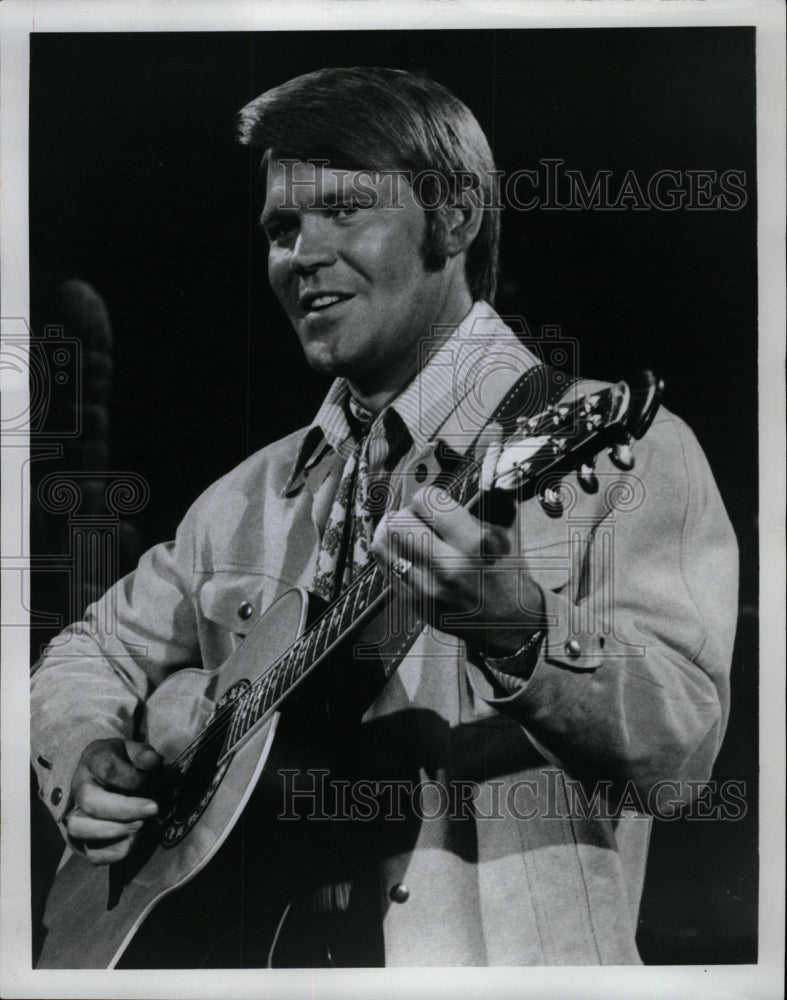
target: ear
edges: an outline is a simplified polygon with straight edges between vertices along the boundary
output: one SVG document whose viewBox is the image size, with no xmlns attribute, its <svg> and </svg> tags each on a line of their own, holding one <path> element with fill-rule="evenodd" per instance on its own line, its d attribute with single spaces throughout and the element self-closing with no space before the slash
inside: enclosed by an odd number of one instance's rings
<svg viewBox="0 0 787 1000">
<path fill-rule="evenodd" d="M 444 233 L 444 248 L 448 257 L 454 257 L 467 250 L 475 239 L 481 227 L 483 209 L 472 191 L 464 191 L 454 204 L 444 208 L 445 216 L 443 221 Z"/>
</svg>

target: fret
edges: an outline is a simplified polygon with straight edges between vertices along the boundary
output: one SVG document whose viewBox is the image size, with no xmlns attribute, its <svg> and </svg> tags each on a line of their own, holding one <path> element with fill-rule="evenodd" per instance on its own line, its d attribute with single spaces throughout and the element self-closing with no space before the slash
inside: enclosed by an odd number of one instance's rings
<svg viewBox="0 0 787 1000">
<path fill-rule="evenodd" d="M 281 660 L 273 669 L 274 678 L 271 689 L 272 691 L 272 700 L 274 703 L 280 699 L 282 695 L 288 692 L 290 687 L 287 683 L 286 678 L 286 672 L 281 669 Z"/>
<path fill-rule="evenodd" d="M 359 615 L 366 611 L 374 596 L 373 591 L 376 580 L 382 578 L 374 566 L 372 570 L 363 580 L 359 586 L 358 599 L 356 606 Z"/>
<path fill-rule="evenodd" d="M 309 633 L 300 636 L 287 653 L 285 661 L 287 665 L 284 669 L 288 678 L 288 682 L 291 686 L 302 676 L 304 668 L 305 652 L 307 641 L 304 636 Z"/>
<path fill-rule="evenodd" d="M 249 728 L 248 723 L 248 717 L 250 705 L 250 700 L 247 693 L 238 700 L 238 707 L 236 710 L 236 728 L 238 732 L 238 739 L 245 735 Z"/>
<path fill-rule="evenodd" d="M 260 700 L 262 695 L 260 682 L 255 682 L 250 691 L 248 717 L 246 728 L 247 732 L 256 724 L 260 717 Z"/>
<path fill-rule="evenodd" d="M 348 590 L 342 596 L 337 604 L 339 612 L 339 618 L 337 627 L 339 634 L 344 634 L 347 629 L 348 625 L 352 623 L 352 610 L 353 596 L 352 592 Z M 353 585 L 353 589 L 357 589 L 357 585 Z"/>
<path fill-rule="evenodd" d="M 310 658 L 312 662 L 316 661 L 322 654 L 326 648 L 325 641 L 325 630 L 327 622 L 327 617 L 323 615 L 316 624 L 314 647 L 313 654 Z"/>
<path fill-rule="evenodd" d="M 471 495 L 477 491 L 477 487 L 480 479 L 480 468 L 474 463 L 465 467 L 452 485 L 451 494 L 460 504 L 465 505 Z"/>
<path fill-rule="evenodd" d="M 308 669 L 308 667 L 315 659 L 314 651 L 316 646 L 316 634 L 313 626 L 304 634 L 303 641 L 303 655 L 302 657 L 304 669 Z"/>
<path fill-rule="evenodd" d="M 331 646 L 338 636 L 338 631 L 336 627 L 336 620 L 337 606 L 330 606 L 323 615 L 320 621 L 318 633 L 319 641 L 319 648 L 317 654 L 318 658 L 322 656 L 327 649 Z"/>
<path fill-rule="evenodd" d="M 342 627 L 341 623 L 342 613 L 342 603 L 337 603 L 333 608 L 330 615 L 328 627 L 329 637 L 328 645 L 332 644 L 340 638 L 342 634 Z"/>
<path fill-rule="evenodd" d="M 272 687 L 274 679 L 274 671 L 272 668 L 265 676 L 264 682 L 262 686 L 261 700 L 262 714 L 268 711 L 273 701 L 271 694 Z"/>
<path fill-rule="evenodd" d="M 317 633 L 317 637 L 314 660 L 310 667 L 323 656 L 328 647 L 330 646 L 332 639 L 330 624 L 330 614 L 326 611 L 321 617 L 318 624 Z"/>
<path fill-rule="evenodd" d="M 297 669 L 298 665 L 297 646 L 292 646 L 280 663 L 280 667 L 288 689 L 294 685 L 298 671 Z"/>
<path fill-rule="evenodd" d="M 359 605 L 361 601 L 363 588 L 359 584 L 355 589 L 353 596 L 352 603 L 351 617 L 353 621 L 358 617 L 359 611 Z"/>
<path fill-rule="evenodd" d="M 370 603 L 383 593 L 385 584 L 384 578 L 379 569 L 375 566 L 370 576 L 368 590 L 369 598 L 368 603 Z"/>
<path fill-rule="evenodd" d="M 227 735 L 226 744 L 227 749 L 228 749 L 235 745 L 239 739 L 238 730 L 239 714 L 237 710 L 237 703 L 232 707 L 231 714 L 231 721 Z"/>
<path fill-rule="evenodd" d="M 283 679 L 283 675 L 279 673 L 275 666 L 271 670 L 269 675 L 271 679 L 269 684 L 268 695 L 269 706 L 275 704 L 278 700 L 281 694 L 281 688 Z"/>
<path fill-rule="evenodd" d="M 264 680 L 261 678 L 254 683 L 254 696 L 253 700 L 254 708 L 254 713 L 257 718 L 259 718 L 261 705 L 264 695 Z"/>
<path fill-rule="evenodd" d="M 292 650 L 277 664 L 278 682 L 282 691 L 289 691 L 301 677 L 303 672 L 298 661 L 296 650 Z"/>
</svg>

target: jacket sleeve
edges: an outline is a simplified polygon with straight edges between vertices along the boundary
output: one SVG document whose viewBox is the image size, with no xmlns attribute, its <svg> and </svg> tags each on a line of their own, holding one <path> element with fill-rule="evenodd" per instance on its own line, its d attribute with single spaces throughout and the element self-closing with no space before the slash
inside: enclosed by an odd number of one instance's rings
<svg viewBox="0 0 787 1000">
<path fill-rule="evenodd" d="M 116 583 L 101 599 L 88 607 L 82 620 L 68 627 L 51 642 L 32 671 L 31 698 L 32 761 L 39 782 L 39 794 L 58 822 L 69 807 L 72 776 L 83 750 L 94 739 L 135 736 L 141 706 L 151 691 L 172 671 L 199 662 L 198 628 L 192 589 L 196 504 L 184 518 L 174 541 L 154 547 L 143 555 L 136 570 Z"/>
<path fill-rule="evenodd" d="M 581 780 L 633 781 L 643 803 L 661 781 L 680 783 L 675 797 L 680 798 L 687 782 L 708 780 L 725 731 L 729 707 L 729 674 L 737 613 L 737 543 L 706 459 L 692 432 L 679 420 L 666 412 L 636 446 L 636 476 L 608 490 L 609 506 L 589 529 L 580 502 L 574 516 L 576 530 L 569 531 L 569 556 L 572 567 L 567 583 L 544 591 L 548 626 L 537 664 L 528 679 L 503 678 L 480 663 L 468 663 L 469 681 L 487 703 L 518 721 L 545 757 Z"/>
</svg>

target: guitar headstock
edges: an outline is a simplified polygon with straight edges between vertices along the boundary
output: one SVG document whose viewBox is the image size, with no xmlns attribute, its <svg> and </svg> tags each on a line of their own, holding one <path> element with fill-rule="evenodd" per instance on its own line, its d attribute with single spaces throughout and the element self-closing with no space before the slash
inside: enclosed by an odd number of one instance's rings
<svg viewBox="0 0 787 1000">
<path fill-rule="evenodd" d="M 612 460 L 619 468 L 630 469 L 634 464 L 631 446 L 635 440 L 641 438 L 650 426 L 658 409 L 663 391 L 663 382 L 647 369 L 631 379 L 550 407 L 538 414 L 518 420 L 514 430 L 488 457 L 485 479 L 496 489 L 521 492 L 545 473 L 579 467 L 581 475 L 592 476 L 596 457 L 604 448 L 608 449 Z"/>
</svg>

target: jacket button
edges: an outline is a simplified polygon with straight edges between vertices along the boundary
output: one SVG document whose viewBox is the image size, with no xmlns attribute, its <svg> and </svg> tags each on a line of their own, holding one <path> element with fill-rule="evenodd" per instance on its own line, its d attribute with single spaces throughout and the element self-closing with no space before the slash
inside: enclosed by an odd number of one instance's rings
<svg viewBox="0 0 787 1000">
<path fill-rule="evenodd" d="M 237 613 L 239 618 L 244 621 L 247 621 L 252 615 L 254 610 L 252 604 L 245 600 L 240 606 Z"/>
<path fill-rule="evenodd" d="M 418 483 L 422 483 L 426 480 L 428 473 L 427 467 L 424 463 L 420 463 L 416 466 L 415 473 L 415 478 Z"/>
<path fill-rule="evenodd" d="M 51 803 L 55 806 L 59 805 L 62 800 L 62 789 L 59 787 L 55 787 L 52 791 L 50 795 L 50 799 Z"/>
<path fill-rule="evenodd" d="M 393 886 L 389 893 L 391 900 L 397 903 L 404 903 L 409 899 L 410 893 L 409 889 L 403 884 L 398 884 Z"/>
<path fill-rule="evenodd" d="M 581 648 L 579 642 L 573 638 L 565 644 L 565 651 L 567 655 L 573 658 L 579 657 L 581 653 Z"/>
</svg>

